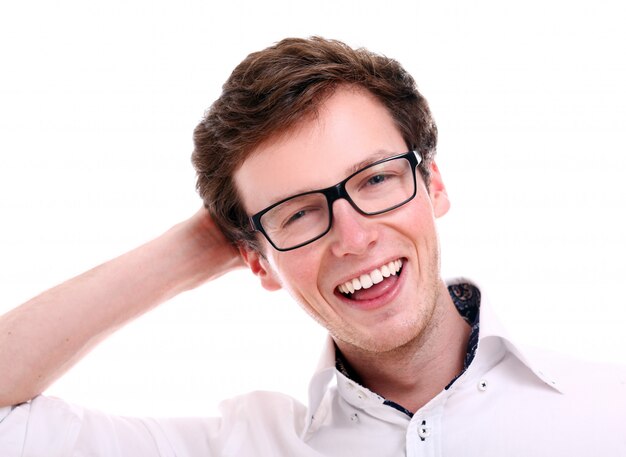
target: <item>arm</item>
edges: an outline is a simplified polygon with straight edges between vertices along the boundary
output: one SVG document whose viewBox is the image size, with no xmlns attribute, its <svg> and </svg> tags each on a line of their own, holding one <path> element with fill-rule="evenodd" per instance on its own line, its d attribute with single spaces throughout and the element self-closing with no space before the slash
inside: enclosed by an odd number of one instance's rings
<svg viewBox="0 0 626 457">
<path fill-rule="evenodd" d="M 202 209 L 189 219 L 175 226 L 154 240 L 47 291 L 0 317 L 0 382 L 0 407 L 26 401 L 39 394 L 107 336 L 131 320 L 181 292 L 194 288 L 243 264 L 237 250 L 228 243 L 213 223 L 206 210 Z"/>
</svg>

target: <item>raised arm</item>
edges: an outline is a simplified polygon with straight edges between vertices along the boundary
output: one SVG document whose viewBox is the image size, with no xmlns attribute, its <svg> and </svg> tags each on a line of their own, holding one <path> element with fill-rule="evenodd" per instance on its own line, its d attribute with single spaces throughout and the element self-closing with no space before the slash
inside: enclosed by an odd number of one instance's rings
<svg viewBox="0 0 626 457">
<path fill-rule="evenodd" d="M 40 393 L 104 338 L 136 317 L 183 291 L 194 288 L 227 272 L 243 265 L 237 250 L 227 243 L 220 231 L 215 227 L 206 210 L 202 209 L 189 219 L 173 227 L 159 237 L 127 253 L 63 283 L 47 291 L 0 317 L 0 407 L 27 401 Z"/>
</svg>

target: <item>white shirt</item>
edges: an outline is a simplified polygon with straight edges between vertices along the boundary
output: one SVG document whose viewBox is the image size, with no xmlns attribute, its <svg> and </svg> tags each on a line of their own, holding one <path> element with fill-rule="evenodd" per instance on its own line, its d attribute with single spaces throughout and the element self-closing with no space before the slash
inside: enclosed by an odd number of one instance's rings
<svg viewBox="0 0 626 457">
<path fill-rule="evenodd" d="M 523 349 L 508 339 L 490 310 L 483 295 L 480 311 L 480 337 L 477 352 L 470 366 L 448 389 L 441 392 L 411 417 L 383 403 L 383 398 L 350 380 L 336 370 L 334 346 L 329 338 L 319 366 L 310 383 L 308 408 L 290 397 L 276 393 L 256 392 L 222 402 L 220 418 L 192 419 L 148 419 L 116 417 L 70 405 L 60 400 L 41 396 L 21 405 L 0 409 L 0 457 L 71 456 L 126 457 L 273 456 L 482 456 L 626 456 L 626 372 L 624 368 L 575 362 L 543 352 Z"/>
</svg>

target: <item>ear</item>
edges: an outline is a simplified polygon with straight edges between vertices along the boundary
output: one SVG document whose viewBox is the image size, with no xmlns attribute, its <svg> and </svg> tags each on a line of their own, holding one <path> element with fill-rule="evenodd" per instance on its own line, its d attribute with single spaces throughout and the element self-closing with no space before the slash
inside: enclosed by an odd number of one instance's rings
<svg viewBox="0 0 626 457">
<path fill-rule="evenodd" d="M 282 286 L 275 273 L 269 264 L 268 260 L 260 253 L 258 251 L 249 249 L 245 247 L 240 246 L 239 249 L 241 255 L 244 261 L 250 269 L 260 280 L 262 285 L 266 290 L 271 291 L 280 290 Z"/>
<path fill-rule="evenodd" d="M 433 207 L 435 217 L 441 217 L 447 213 L 450 207 L 450 203 L 445 186 L 442 179 L 440 172 L 436 163 L 433 160 L 430 165 L 430 178 L 429 193 Z"/>
</svg>

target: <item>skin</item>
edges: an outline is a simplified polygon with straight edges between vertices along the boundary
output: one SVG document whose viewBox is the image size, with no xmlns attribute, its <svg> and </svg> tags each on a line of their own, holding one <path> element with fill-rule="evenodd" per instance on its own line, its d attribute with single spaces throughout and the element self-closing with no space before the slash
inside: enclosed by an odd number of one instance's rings
<svg viewBox="0 0 626 457">
<path fill-rule="evenodd" d="M 440 255 L 435 219 L 448 211 L 450 204 L 438 168 L 432 163 L 430 189 L 419 179 L 417 196 L 407 204 L 393 211 L 372 217 L 361 216 L 343 199 L 333 204 L 334 219 L 331 231 L 319 240 L 296 250 L 284 252 L 275 251 L 264 239 L 263 253 L 242 249 L 243 259 L 268 290 L 285 288 L 310 315 L 328 329 L 343 354 L 370 389 L 413 410 L 417 409 L 444 387 L 461 370 L 469 329 L 454 307 L 440 275 Z M 333 185 L 364 164 L 406 151 L 407 147 L 387 110 L 369 94 L 359 89 L 340 88 L 325 102 L 316 118 L 303 122 L 298 128 L 262 144 L 235 173 L 235 180 L 246 210 L 252 214 L 289 195 Z M 402 275 L 382 282 L 373 297 L 362 302 L 347 299 L 337 293 L 337 285 L 397 259 L 403 259 Z M 429 377 L 415 376 L 427 372 Z"/>
</svg>

